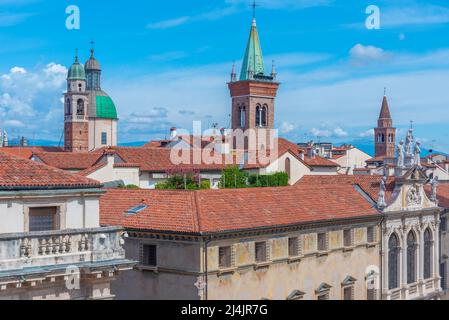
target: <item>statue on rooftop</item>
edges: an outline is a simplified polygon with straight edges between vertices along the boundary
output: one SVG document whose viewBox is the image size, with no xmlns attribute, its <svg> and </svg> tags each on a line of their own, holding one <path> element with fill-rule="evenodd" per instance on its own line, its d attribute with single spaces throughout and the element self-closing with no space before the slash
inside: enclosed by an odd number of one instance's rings
<svg viewBox="0 0 449 320">
<path fill-rule="evenodd" d="M 413 144 L 414 140 L 413 135 L 413 129 L 409 129 L 408 134 L 407 132 L 406 143 L 406 155 L 410 155 L 410 157 L 413 153 Z"/>
<path fill-rule="evenodd" d="M 418 140 L 415 145 L 414 152 L 414 164 L 420 167 L 421 165 L 421 150 L 420 146 L 421 144 Z"/>
<path fill-rule="evenodd" d="M 385 197 L 386 193 L 386 184 L 387 178 L 384 176 L 381 181 L 380 184 L 380 188 L 378 200 L 378 206 L 379 208 L 383 208 L 387 206 L 386 203 Z"/>
<path fill-rule="evenodd" d="M 438 177 L 433 177 L 430 181 L 431 189 L 431 193 L 430 200 L 435 201 L 437 201 L 437 188 L 439 184 L 438 179 Z"/>
</svg>

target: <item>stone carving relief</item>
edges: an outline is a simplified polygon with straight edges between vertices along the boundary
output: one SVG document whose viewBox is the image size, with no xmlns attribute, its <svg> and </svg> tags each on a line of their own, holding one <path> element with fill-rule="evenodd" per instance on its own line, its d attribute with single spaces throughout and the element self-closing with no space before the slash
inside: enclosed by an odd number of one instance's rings
<svg viewBox="0 0 449 320">
<path fill-rule="evenodd" d="M 420 188 L 419 184 L 415 184 L 410 187 L 410 188 L 407 193 L 406 199 L 407 203 L 407 208 L 412 209 L 416 208 L 420 208 L 422 205 L 422 199 L 423 199 Z"/>
</svg>

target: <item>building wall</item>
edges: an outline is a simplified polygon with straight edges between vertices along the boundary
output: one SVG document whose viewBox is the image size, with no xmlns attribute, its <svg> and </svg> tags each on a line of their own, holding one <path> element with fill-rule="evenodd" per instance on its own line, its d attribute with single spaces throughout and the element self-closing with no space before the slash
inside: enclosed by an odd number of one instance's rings
<svg viewBox="0 0 449 320">
<path fill-rule="evenodd" d="M 286 172 L 285 166 L 286 158 L 290 159 L 290 179 L 289 183 L 292 185 L 298 181 L 305 175 L 310 174 L 310 169 L 302 163 L 295 157 L 289 153 L 286 153 L 277 159 L 266 168 L 262 170 L 264 174 L 270 174 L 278 172 Z"/>
<path fill-rule="evenodd" d="M 352 225 L 352 245 L 344 248 L 342 226 L 337 226 L 290 233 L 276 233 L 259 236 L 241 238 L 237 236 L 228 239 L 209 242 L 200 241 L 162 240 L 163 236 L 151 237 L 147 235 L 133 236 L 133 231 L 125 244 L 127 259 L 141 260 L 141 244 L 157 245 L 157 266 L 147 267 L 141 264 L 132 272 L 123 273 L 112 285 L 112 289 L 119 299 L 205 299 L 233 299 L 270 299 L 285 300 L 293 290 L 305 291 L 305 299 L 317 299 L 315 291 L 324 281 L 332 286 L 329 292 L 331 299 L 342 299 L 342 283 L 349 275 L 355 278 L 354 299 L 366 299 L 366 288 L 365 277 L 372 271 L 379 270 L 379 233 L 373 243 L 368 244 L 366 226 L 374 226 L 378 234 L 377 222 Z M 219 246 L 232 246 L 232 267 L 220 270 L 218 263 Z M 254 246 L 256 241 L 267 241 L 268 263 L 259 264 L 255 262 Z M 288 255 L 288 237 L 299 237 L 299 255 L 294 257 Z M 317 252 L 317 232 L 324 232 L 328 234 L 328 250 Z M 207 293 L 199 284 L 207 282 Z M 207 246 L 207 258 L 204 254 Z M 207 280 L 205 276 L 206 269 L 207 264 Z"/>
<path fill-rule="evenodd" d="M 107 163 L 105 167 L 103 167 L 88 175 L 89 178 L 102 182 L 102 183 L 118 181 L 123 181 L 125 185 L 133 185 L 140 186 L 140 172 L 139 168 L 135 167 L 130 168 L 120 167 L 114 167 L 114 156 L 107 156 L 106 159 Z"/>
<path fill-rule="evenodd" d="M 36 207 L 59 207 L 58 213 L 60 217 L 60 229 L 94 228 L 99 226 L 99 196 L 90 197 L 78 195 L 68 198 L 65 196 L 51 196 L 35 198 L 0 198 L 0 218 L 2 222 L 0 225 L 0 234 L 5 233 L 14 233 L 27 232 L 28 224 L 27 219 L 27 215 L 29 208 Z"/>
<path fill-rule="evenodd" d="M 98 149 L 102 147 L 109 146 L 117 146 L 117 120 L 109 119 L 93 118 L 89 118 L 89 150 L 93 150 Z M 107 132 L 107 143 L 103 145 L 101 140 L 102 132 Z"/>
<path fill-rule="evenodd" d="M 208 250 L 208 260 L 209 272 L 216 273 L 208 277 L 208 299 L 250 299 L 255 300 L 264 299 L 285 300 L 295 290 L 299 290 L 305 293 L 304 299 L 311 300 L 317 299 L 316 291 L 323 282 L 332 286 L 329 292 L 329 298 L 333 300 L 342 300 L 342 283 L 346 277 L 351 276 L 358 280 L 354 283 L 354 298 L 361 300 L 366 299 L 367 288 L 365 278 L 371 270 L 379 270 L 379 260 L 378 243 L 367 248 L 366 237 L 366 228 L 362 227 L 354 229 L 354 246 L 347 250 L 343 249 L 343 231 L 338 229 L 328 232 L 329 250 L 320 254 L 317 250 L 317 233 L 296 233 L 280 235 L 276 237 L 263 237 L 240 239 L 236 242 L 231 240 L 211 243 Z M 235 254 L 233 271 L 227 270 L 220 274 L 218 266 L 218 254 L 219 246 L 232 245 Z M 256 241 L 268 241 L 269 260 L 268 265 L 257 266 L 254 260 L 254 245 Z M 298 260 L 288 258 L 288 238 L 292 236 L 299 236 L 302 247 L 302 252 Z"/>
<path fill-rule="evenodd" d="M 346 151 L 346 155 L 334 160 L 330 159 L 341 166 L 339 173 L 353 175 L 353 169 L 358 168 L 365 168 L 367 159 L 368 161 L 372 157 L 357 148 L 353 148 Z"/>
<path fill-rule="evenodd" d="M 149 268 L 139 265 L 134 270 L 120 274 L 117 279 L 112 285 L 112 291 L 116 294 L 117 299 L 160 300 L 172 299 L 177 300 L 184 299 L 195 300 L 199 299 L 198 290 L 195 286 L 200 269 L 200 244 L 197 242 L 188 242 L 155 240 L 135 238 L 127 238 L 125 246 L 126 258 L 139 261 L 141 260 L 141 244 L 157 244 L 157 268 Z"/>
</svg>

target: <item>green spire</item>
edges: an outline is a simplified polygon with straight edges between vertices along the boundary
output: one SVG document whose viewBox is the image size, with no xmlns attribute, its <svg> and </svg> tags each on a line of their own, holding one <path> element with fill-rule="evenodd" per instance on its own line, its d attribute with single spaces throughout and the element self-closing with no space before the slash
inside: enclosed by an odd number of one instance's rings
<svg viewBox="0 0 449 320">
<path fill-rule="evenodd" d="M 245 54 L 242 66 L 240 80 L 250 80 L 254 76 L 260 75 L 264 75 L 264 68 L 262 52 L 259 38 L 256 25 L 256 21 L 257 20 L 253 19 L 251 30 Z"/>
</svg>

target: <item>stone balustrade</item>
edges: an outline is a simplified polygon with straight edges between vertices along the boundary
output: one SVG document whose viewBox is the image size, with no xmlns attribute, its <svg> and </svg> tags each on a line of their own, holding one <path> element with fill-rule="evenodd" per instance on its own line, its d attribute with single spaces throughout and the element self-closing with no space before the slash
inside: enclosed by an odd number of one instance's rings
<svg viewBox="0 0 449 320">
<path fill-rule="evenodd" d="M 112 260 L 124 259 L 125 255 L 123 247 L 124 243 L 124 233 L 121 228 L 110 227 L 103 228 L 72 230 L 63 230 L 43 232 L 36 232 L 9 234 L 4 234 L 0 235 L 0 276 L 11 270 L 20 270 L 26 268 L 51 266 L 60 265 L 67 265 L 90 262 L 94 263 Z"/>
</svg>

